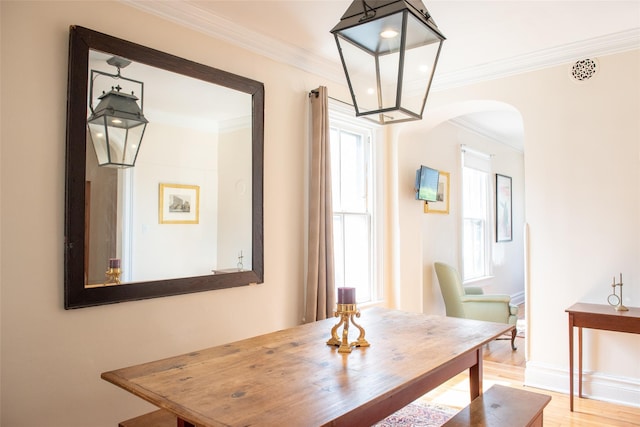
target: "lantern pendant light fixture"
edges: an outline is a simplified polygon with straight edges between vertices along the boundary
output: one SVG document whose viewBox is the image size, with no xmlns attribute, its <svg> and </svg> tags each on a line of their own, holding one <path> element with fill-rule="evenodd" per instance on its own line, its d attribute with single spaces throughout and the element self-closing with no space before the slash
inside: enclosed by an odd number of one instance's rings
<svg viewBox="0 0 640 427">
<path fill-rule="evenodd" d="M 395 123 L 421 119 L 444 37 L 437 27 L 421 0 L 355 0 L 348 8 L 339 22 L 331 31 L 335 38 L 357 115 L 382 124 Z"/>
<path fill-rule="evenodd" d="M 112 57 L 106 62 L 117 68 L 117 75 L 91 69 L 90 99 L 89 104 L 91 114 L 87 121 L 90 135 L 97 157 L 99 166 L 119 168 L 134 167 L 148 120 L 143 115 L 143 98 L 144 82 L 123 77 L 120 73 L 120 69 L 129 65 L 131 61 L 118 57 Z M 140 86 L 140 99 L 134 95 L 133 90 L 130 94 L 122 92 L 122 88 L 119 84 L 112 86 L 109 92 L 103 91 L 99 98 L 98 105 L 93 109 L 94 91 L 94 81 L 100 75 L 116 80 L 126 81 Z"/>
</svg>

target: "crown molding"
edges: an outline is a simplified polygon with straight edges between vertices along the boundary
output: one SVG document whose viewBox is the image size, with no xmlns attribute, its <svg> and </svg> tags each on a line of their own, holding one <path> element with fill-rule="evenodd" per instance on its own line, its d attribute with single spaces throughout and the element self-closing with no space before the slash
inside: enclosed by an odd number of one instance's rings
<svg viewBox="0 0 640 427">
<path fill-rule="evenodd" d="M 572 62 L 581 59 L 613 54 L 640 48 L 640 27 L 629 30 L 559 46 L 552 48 L 538 51 L 453 72 L 440 75 L 434 75 L 432 90 L 440 90 L 467 85 L 483 81 L 501 78 Z"/>
<path fill-rule="evenodd" d="M 274 60 L 325 78 L 337 83 L 346 84 L 342 67 L 311 52 L 269 37 L 241 26 L 201 8 L 195 3 L 183 1 L 157 1 L 119 0 L 124 4 L 192 29 Z M 640 27 L 629 30 L 560 46 L 452 72 L 434 75 L 431 90 L 436 91 L 467 85 L 483 81 L 506 77 L 562 64 L 585 58 L 613 54 L 640 48 Z"/>
<path fill-rule="evenodd" d="M 274 60 L 329 79 L 340 84 L 346 84 L 342 68 L 326 60 L 311 52 L 280 41 L 251 30 L 201 8 L 196 4 L 190 2 L 176 1 L 155 1 L 119 0 L 123 3 L 140 10 L 205 34 Z"/>
</svg>

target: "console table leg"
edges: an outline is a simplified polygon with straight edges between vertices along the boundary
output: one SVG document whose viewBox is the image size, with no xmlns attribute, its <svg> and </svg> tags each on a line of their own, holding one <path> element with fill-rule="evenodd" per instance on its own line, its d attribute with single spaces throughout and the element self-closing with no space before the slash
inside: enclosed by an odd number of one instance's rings
<svg viewBox="0 0 640 427">
<path fill-rule="evenodd" d="M 574 364 L 573 351 L 573 341 L 574 337 L 573 324 L 573 314 L 569 312 L 569 371 L 570 385 L 569 390 L 570 406 L 570 410 L 572 413 L 574 408 L 573 405 L 574 390 L 573 375 Z"/>
<path fill-rule="evenodd" d="M 582 371 L 583 373 L 582 364 L 582 327 L 579 327 L 578 330 L 578 395 L 581 399 L 582 397 Z"/>
</svg>

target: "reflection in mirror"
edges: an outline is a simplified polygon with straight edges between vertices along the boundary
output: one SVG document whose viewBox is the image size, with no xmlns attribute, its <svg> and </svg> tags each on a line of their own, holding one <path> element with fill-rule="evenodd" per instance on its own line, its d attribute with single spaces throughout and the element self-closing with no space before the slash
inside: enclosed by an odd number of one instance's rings
<svg viewBox="0 0 640 427">
<path fill-rule="evenodd" d="M 264 89 L 261 83 L 192 62 L 80 27 L 71 27 L 67 145 L 67 184 L 65 274 L 65 308 L 71 308 L 244 285 L 262 282 L 262 170 Z M 87 120 L 102 94 L 115 89 L 127 94 L 134 94 L 148 121 L 134 167 L 119 168 L 99 166 L 97 153 L 87 128 Z M 124 58 L 132 62 L 118 71 L 113 65 L 112 57 Z"/>
<path fill-rule="evenodd" d="M 251 95 L 182 75 L 133 62 L 120 72 L 128 78 L 144 82 L 144 113 L 149 122 L 134 167 L 116 169 L 99 166 L 92 139 L 87 140 L 86 180 L 89 217 L 87 228 L 88 286 L 102 286 L 110 259 L 120 259 L 121 283 L 168 279 L 251 269 L 251 238 Z M 123 93 L 139 93 L 137 86 L 126 80 L 110 78 L 107 73 L 116 74 L 107 61 L 113 56 L 90 49 L 89 70 L 103 72 L 93 75 L 92 105 L 97 105 L 99 97 L 117 85 Z"/>
</svg>

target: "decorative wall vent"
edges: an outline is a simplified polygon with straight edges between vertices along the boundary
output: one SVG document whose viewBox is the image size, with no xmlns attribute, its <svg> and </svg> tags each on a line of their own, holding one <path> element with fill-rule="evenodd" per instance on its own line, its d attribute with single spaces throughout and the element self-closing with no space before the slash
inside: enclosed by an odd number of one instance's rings
<svg viewBox="0 0 640 427">
<path fill-rule="evenodd" d="M 596 59 L 583 59 L 577 61 L 571 68 L 571 76 L 575 81 L 579 82 L 583 82 L 595 76 L 598 70 L 598 63 Z"/>
</svg>

